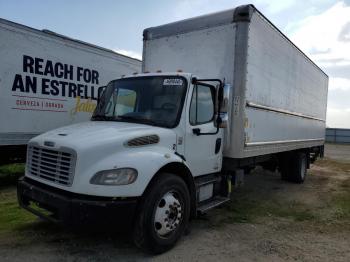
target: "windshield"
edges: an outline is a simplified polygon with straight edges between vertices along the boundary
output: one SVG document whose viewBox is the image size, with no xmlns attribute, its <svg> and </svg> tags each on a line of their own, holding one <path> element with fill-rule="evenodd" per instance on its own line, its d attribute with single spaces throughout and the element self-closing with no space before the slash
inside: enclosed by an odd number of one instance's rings
<svg viewBox="0 0 350 262">
<path fill-rule="evenodd" d="M 92 117 L 93 121 L 122 121 L 139 123 L 171 128 L 176 127 L 179 121 L 186 90 L 186 82 L 185 78 L 177 76 L 155 76 L 151 77 L 140 77 L 121 79 L 110 82 L 103 93 Z"/>
</svg>

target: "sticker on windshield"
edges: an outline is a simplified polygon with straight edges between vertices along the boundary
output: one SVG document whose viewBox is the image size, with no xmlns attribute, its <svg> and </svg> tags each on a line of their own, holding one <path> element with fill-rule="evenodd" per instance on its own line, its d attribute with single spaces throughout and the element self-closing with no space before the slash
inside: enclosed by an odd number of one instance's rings
<svg viewBox="0 0 350 262">
<path fill-rule="evenodd" d="M 178 78 L 174 78 L 176 79 L 164 79 L 163 84 L 163 85 L 170 86 L 174 86 L 183 85 L 183 80 Z"/>
</svg>

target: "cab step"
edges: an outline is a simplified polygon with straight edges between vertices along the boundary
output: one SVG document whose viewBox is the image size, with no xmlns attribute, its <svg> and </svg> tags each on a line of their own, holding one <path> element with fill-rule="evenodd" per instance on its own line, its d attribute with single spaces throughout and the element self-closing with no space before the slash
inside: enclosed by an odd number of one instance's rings
<svg viewBox="0 0 350 262">
<path fill-rule="evenodd" d="M 195 184 L 197 189 L 198 189 L 203 186 L 210 184 L 216 183 L 219 179 L 220 178 L 216 175 L 207 175 L 209 176 L 205 176 L 197 178 L 196 177 Z"/>
<path fill-rule="evenodd" d="M 198 205 L 197 210 L 200 214 L 206 213 L 209 210 L 216 207 L 221 205 L 229 201 L 231 199 L 228 197 L 217 196 L 212 199 L 208 201 L 205 201 L 205 203 L 199 203 L 199 207 Z"/>
</svg>

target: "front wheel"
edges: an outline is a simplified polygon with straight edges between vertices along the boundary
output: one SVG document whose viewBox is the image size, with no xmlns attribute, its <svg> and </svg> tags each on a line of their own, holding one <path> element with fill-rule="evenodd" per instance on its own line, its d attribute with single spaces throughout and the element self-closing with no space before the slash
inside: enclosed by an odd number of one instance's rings
<svg viewBox="0 0 350 262">
<path fill-rule="evenodd" d="M 147 190 L 141 202 L 134 230 L 134 241 L 136 245 L 146 251 L 156 254 L 158 254 L 166 251 L 173 247 L 177 241 L 182 235 L 187 228 L 190 214 L 190 197 L 188 189 L 185 182 L 179 177 L 175 175 L 167 173 L 162 173 L 155 179 Z"/>
</svg>

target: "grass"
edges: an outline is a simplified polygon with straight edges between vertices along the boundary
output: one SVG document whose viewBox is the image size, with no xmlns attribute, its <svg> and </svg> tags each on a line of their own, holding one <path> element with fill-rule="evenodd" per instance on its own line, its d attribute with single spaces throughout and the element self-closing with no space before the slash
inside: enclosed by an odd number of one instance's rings
<svg viewBox="0 0 350 262">
<path fill-rule="evenodd" d="M 349 178 L 333 187 L 331 191 L 327 192 L 319 201 L 320 205 L 318 206 L 309 205 L 300 200 L 300 202 L 291 200 L 280 195 L 276 195 L 272 192 L 268 192 L 260 191 L 259 187 L 254 187 L 250 189 L 245 188 L 239 189 L 233 193 L 232 200 L 229 204 L 225 206 L 226 213 L 221 215 L 220 222 L 233 223 L 255 223 L 262 219 L 267 217 L 284 218 L 297 222 L 309 221 L 321 225 L 324 223 L 328 224 L 345 222 L 350 221 L 350 163 L 338 161 L 330 159 L 324 159 L 316 162 L 315 165 L 329 169 L 329 174 L 338 173 L 349 174 Z M 324 181 L 318 186 L 323 187 L 330 183 L 330 178 L 321 176 L 317 176 L 317 181 Z"/>
<path fill-rule="evenodd" d="M 333 200 L 334 206 L 337 212 L 336 211 L 337 217 L 335 218 L 344 220 L 345 219 L 350 220 L 350 179 L 346 179 L 348 180 L 343 181 L 340 186 L 342 190 L 333 196 Z"/>
<path fill-rule="evenodd" d="M 327 168 L 332 170 L 332 171 L 349 173 L 350 171 L 350 163 L 348 162 L 343 161 L 339 161 L 332 159 L 326 158 L 321 159 L 323 160 L 319 160 L 314 163 L 318 166 Z"/>
<path fill-rule="evenodd" d="M 11 234 L 19 228 L 25 225 L 29 225 L 36 220 L 36 217 L 30 213 L 19 207 L 17 200 L 16 191 L 15 185 L 19 177 L 23 175 L 25 166 L 26 165 L 18 163 L 16 164 L 11 164 L 0 166 L 0 235 L 7 234 Z"/>
<path fill-rule="evenodd" d="M 335 210 L 335 214 L 333 218 L 337 220 L 346 220 L 350 221 L 350 163 L 348 162 L 337 161 L 332 159 L 325 158 L 325 159 L 316 162 L 317 166 L 325 167 L 335 172 L 341 172 L 339 173 L 349 174 L 349 178 L 341 182 L 339 186 L 336 190 L 331 197 L 331 201 L 328 208 Z"/>
<path fill-rule="evenodd" d="M 0 166 L 0 187 L 2 187 L 12 185 L 16 185 L 17 179 L 24 174 L 25 164 L 19 163 L 15 163 L 17 164 L 11 164 Z"/>
<path fill-rule="evenodd" d="M 16 192 L 16 188 L 13 186 L 17 184 L 17 179 L 24 174 L 24 164 L 10 164 L 6 165 L 0 166 L 0 234 L 4 234 L 12 232 L 18 228 L 24 225 L 32 223 L 36 218 L 31 214 L 23 209 L 19 207 L 17 200 Z"/>
<path fill-rule="evenodd" d="M 16 190 L 13 186 L 5 189 L 0 190 L 0 235 L 13 232 L 19 228 L 23 226 L 31 223 L 35 221 L 36 217 L 30 213 L 19 207 L 17 200 L 16 194 Z"/>
<path fill-rule="evenodd" d="M 226 207 L 227 213 L 227 217 L 225 217 L 223 222 L 253 223 L 258 221 L 261 217 L 279 217 L 286 218 L 290 219 L 294 221 L 302 221 L 311 220 L 315 218 L 315 216 L 309 208 L 303 204 L 295 201 L 287 202 L 266 198 L 254 198 L 250 196 L 245 197 L 242 195 L 247 192 L 243 192 L 233 196 L 233 199 L 230 204 Z"/>
<path fill-rule="evenodd" d="M 343 195 L 335 197 L 334 199 L 335 207 L 337 211 L 336 214 L 336 218 L 339 220 L 350 219 L 350 194 L 346 194 L 348 195 Z"/>
</svg>

